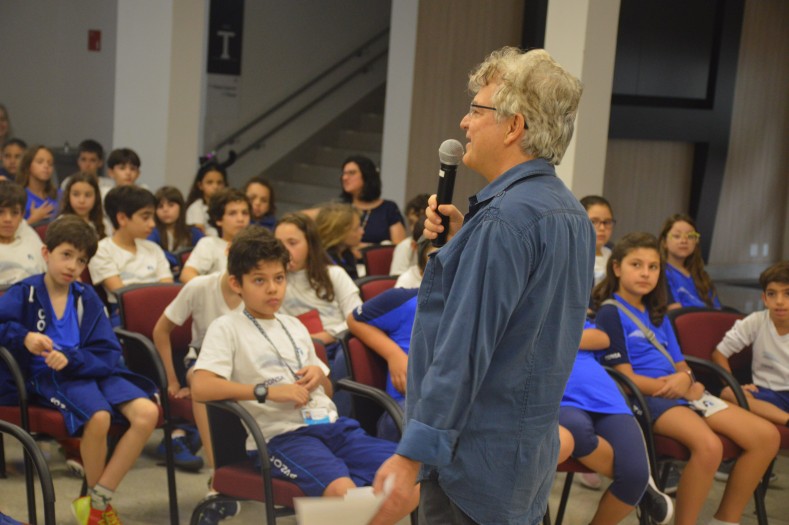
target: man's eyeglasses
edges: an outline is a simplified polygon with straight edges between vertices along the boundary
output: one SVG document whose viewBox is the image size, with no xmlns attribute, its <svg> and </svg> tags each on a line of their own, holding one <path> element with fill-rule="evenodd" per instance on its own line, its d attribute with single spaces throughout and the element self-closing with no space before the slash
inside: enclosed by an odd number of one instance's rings
<svg viewBox="0 0 789 525">
<path fill-rule="evenodd" d="M 470 103 L 468 115 L 473 116 L 480 113 L 474 110 L 486 110 L 499 111 L 495 107 L 477 104 L 472 102 Z M 524 116 L 524 128 L 529 129 L 528 123 L 526 122 Z"/>
<path fill-rule="evenodd" d="M 475 113 L 474 109 L 483 109 L 488 110 L 497 111 L 497 108 L 489 106 L 477 104 L 472 102 L 470 105 L 468 114 L 470 115 Z"/>
<path fill-rule="evenodd" d="M 668 236 L 674 240 L 674 241 L 678 241 L 683 239 L 687 240 L 691 242 L 696 242 L 701 238 L 701 234 L 697 232 L 691 232 L 687 233 L 672 233 Z"/>
<path fill-rule="evenodd" d="M 606 229 L 610 229 L 616 224 L 616 220 L 612 219 L 603 220 L 595 219 L 591 219 L 592 226 L 596 229 L 602 226 Z"/>
</svg>

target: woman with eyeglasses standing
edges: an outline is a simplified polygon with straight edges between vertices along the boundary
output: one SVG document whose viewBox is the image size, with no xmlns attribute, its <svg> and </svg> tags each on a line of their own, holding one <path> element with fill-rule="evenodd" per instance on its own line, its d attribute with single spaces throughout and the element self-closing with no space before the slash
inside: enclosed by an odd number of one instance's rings
<svg viewBox="0 0 789 525">
<path fill-rule="evenodd" d="M 660 233 L 659 240 L 662 255 L 667 262 L 666 269 L 667 283 L 669 295 L 669 309 L 684 307 L 701 307 L 722 308 L 714 284 L 705 269 L 699 241 L 700 237 L 692 218 L 684 214 L 674 214 L 667 219 Z"/>
<path fill-rule="evenodd" d="M 612 236 L 613 228 L 616 223 L 610 203 L 604 197 L 593 195 L 584 197 L 580 201 L 581 205 L 585 208 L 595 230 L 596 236 L 594 275 L 594 279 L 595 285 L 602 281 L 606 274 L 606 265 L 611 253 L 611 249 L 607 245 L 610 241 Z"/>
</svg>

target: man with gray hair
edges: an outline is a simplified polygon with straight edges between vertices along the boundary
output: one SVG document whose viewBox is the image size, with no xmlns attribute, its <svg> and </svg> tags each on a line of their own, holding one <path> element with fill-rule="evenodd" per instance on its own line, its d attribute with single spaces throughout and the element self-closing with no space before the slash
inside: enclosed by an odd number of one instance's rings
<svg viewBox="0 0 789 525">
<path fill-rule="evenodd" d="M 437 206 L 433 195 L 428 208 L 425 235 L 434 239 L 443 228 L 436 210 L 449 217 L 448 243 L 432 256 L 422 279 L 409 356 L 406 399 L 406 427 L 395 455 L 381 466 L 374 485 L 379 492 L 387 478 L 394 475 L 393 490 L 372 523 L 387 523 L 411 510 L 407 505 L 415 483 L 421 479 L 420 524 L 539 524 L 546 509 L 559 449 L 557 426 L 559 404 L 578 348 L 593 278 L 595 235 L 584 208 L 556 176 L 554 166 L 559 163 L 571 138 L 582 85 L 543 50 L 522 51 L 506 47 L 494 52 L 470 74 L 469 88 L 475 97 L 460 124 L 468 141 L 463 163 L 483 176 L 489 183 L 469 200 L 469 212 L 465 217 L 452 205 Z"/>
</svg>

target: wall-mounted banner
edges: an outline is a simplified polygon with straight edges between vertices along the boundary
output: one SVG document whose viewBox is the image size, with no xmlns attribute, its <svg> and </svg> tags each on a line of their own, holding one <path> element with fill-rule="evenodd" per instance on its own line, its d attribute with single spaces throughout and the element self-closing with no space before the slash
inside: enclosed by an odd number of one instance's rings
<svg viewBox="0 0 789 525">
<path fill-rule="evenodd" d="M 210 0 L 208 53 L 207 68 L 208 73 L 239 76 L 241 72 L 241 62 L 244 0 Z"/>
</svg>

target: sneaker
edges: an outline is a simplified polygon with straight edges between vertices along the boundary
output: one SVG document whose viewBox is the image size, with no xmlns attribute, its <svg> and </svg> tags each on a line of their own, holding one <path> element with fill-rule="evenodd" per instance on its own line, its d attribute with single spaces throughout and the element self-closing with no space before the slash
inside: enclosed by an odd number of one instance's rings
<svg viewBox="0 0 789 525">
<path fill-rule="evenodd" d="M 198 525 L 215 525 L 220 521 L 234 517 L 240 513 L 241 507 L 240 502 L 232 500 L 219 500 L 205 507 L 198 520 Z"/>
<path fill-rule="evenodd" d="M 89 495 L 75 499 L 72 503 L 72 512 L 79 525 L 107 525 L 102 511 L 95 509 L 91 506 L 91 499 Z"/>
<path fill-rule="evenodd" d="M 184 429 L 186 432 L 186 440 L 190 451 L 195 455 L 202 447 L 202 443 L 199 432 L 195 427 L 190 426 L 190 427 Z"/>
<path fill-rule="evenodd" d="M 73 477 L 80 478 L 84 478 L 85 474 L 81 459 L 77 458 L 67 458 L 65 463 L 66 467 L 67 474 Z"/>
<path fill-rule="evenodd" d="M 678 468 L 674 463 L 670 463 L 669 468 L 668 474 L 663 491 L 664 494 L 672 495 L 676 494 L 679 481 L 681 476 L 680 472 Z"/>
<path fill-rule="evenodd" d="M 172 439 L 174 462 L 177 467 L 189 471 L 197 472 L 203 467 L 203 459 L 199 456 L 194 455 L 190 450 L 185 436 L 181 436 Z M 163 439 L 158 446 L 156 452 L 156 456 L 161 459 L 165 459 L 165 443 Z"/>
<path fill-rule="evenodd" d="M 118 515 L 112 506 L 108 504 L 103 514 L 103 517 L 105 525 L 122 525 L 119 519 Z"/>
<path fill-rule="evenodd" d="M 672 499 L 664 493 L 658 490 L 653 480 L 650 476 L 647 488 L 642 499 L 647 505 L 647 509 L 651 522 L 660 525 L 666 525 L 672 519 L 674 512 L 674 507 Z"/>
<path fill-rule="evenodd" d="M 11 517 L 1 512 L 0 513 L 0 525 L 23 525 L 23 523 L 14 519 Z"/>
<path fill-rule="evenodd" d="M 602 481 L 600 477 L 597 473 L 581 473 L 578 479 L 581 485 L 587 488 L 594 490 L 599 490 L 602 485 Z"/>
</svg>

